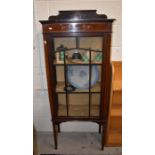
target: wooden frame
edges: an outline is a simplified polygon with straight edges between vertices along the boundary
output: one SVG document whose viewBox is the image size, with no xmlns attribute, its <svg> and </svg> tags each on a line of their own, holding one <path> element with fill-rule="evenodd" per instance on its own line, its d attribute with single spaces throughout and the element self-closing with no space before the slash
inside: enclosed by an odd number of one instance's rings
<svg viewBox="0 0 155 155">
<path fill-rule="evenodd" d="M 112 23 L 115 19 L 107 19 L 107 15 L 97 15 L 95 10 L 85 10 L 83 11 L 60 11 L 60 14 L 57 16 L 49 16 L 49 20 L 43 21 L 39 21 L 42 23 L 43 29 L 44 46 L 45 52 L 46 71 L 47 77 L 48 91 L 51 111 L 53 127 L 55 147 L 57 150 L 57 129 L 60 133 L 60 123 L 68 121 L 76 120 L 81 121 L 90 121 L 95 122 L 99 124 L 99 133 L 101 133 L 101 127 L 103 128 L 102 133 L 102 141 L 101 145 L 102 151 L 104 148 L 107 129 L 107 125 L 109 108 L 111 81 L 111 70 L 110 53 L 111 41 Z M 77 116 L 69 116 L 68 107 L 68 91 L 65 91 L 66 96 L 66 100 L 67 116 L 58 116 L 58 102 L 56 89 L 57 85 L 56 74 L 56 68 L 57 64 L 54 63 L 54 54 L 50 51 L 54 51 L 54 38 L 61 37 L 96 37 L 102 37 L 102 63 L 100 64 L 101 68 L 101 82 L 100 87 L 101 85 L 100 94 L 100 109 L 99 116 L 91 116 L 90 112 L 91 108 L 91 102 L 90 98 L 92 93 L 90 88 L 91 78 L 90 73 L 91 75 L 91 63 L 89 60 L 89 91 L 87 92 L 89 95 L 89 114 L 87 117 Z M 66 60 L 64 60 L 65 85 L 66 87 L 66 65 L 72 65 L 70 64 L 66 64 Z M 91 49 L 89 49 L 90 61 L 91 59 Z M 78 38 L 76 41 L 76 49 L 78 46 Z M 80 93 L 85 93 L 83 92 L 77 92 Z"/>
</svg>

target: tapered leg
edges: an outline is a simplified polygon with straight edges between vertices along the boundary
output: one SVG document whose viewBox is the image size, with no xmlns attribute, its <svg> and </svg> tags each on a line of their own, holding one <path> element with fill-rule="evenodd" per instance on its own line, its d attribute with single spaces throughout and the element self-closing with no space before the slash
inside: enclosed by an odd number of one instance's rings
<svg viewBox="0 0 155 155">
<path fill-rule="evenodd" d="M 101 124 L 99 124 L 99 132 L 101 135 Z"/>
<path fill-rule="evenodd" d="M 103 124 L 102 127 L 102 137 L 101 150 L 104 150 L 105 138 L 106 134 L 105 136 L 106 132 L 105 134 L 105 124 Z"/>
<path fill-rule="evenodd" d="M 60 133 L 61 132 L 60 128 L 60 124 L 58 124 L 58 132 Z"/>
<path fill-rule="evenodd" d="M 57 134 L 56 125 L 53 121 L 53 131 L 54 141 L 55 149 L 57 149 Z"/>
</svg>

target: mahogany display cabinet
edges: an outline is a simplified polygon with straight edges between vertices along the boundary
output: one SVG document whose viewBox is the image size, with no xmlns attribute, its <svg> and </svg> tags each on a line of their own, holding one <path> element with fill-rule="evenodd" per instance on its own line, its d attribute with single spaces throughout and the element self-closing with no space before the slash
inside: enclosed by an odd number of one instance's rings
<svg viewBox="0 0 155 155">
<path fill-rule="evenodd" d="M 55 149 L 57 149 L 57 135 L 60 130 L 60 123 L 70 121 L 88 121 L 96 123 L 99 125 L 99 134 L 102 130 L 101 147 L 103 150 L 105 144 L 108 119 L 110 97 L 111 81 L 111 71 L 110 50 L 111 44 L 112 24 L 115 19 L 108 19 L 106 15 L 102 14 L 97 14 L 95 10 L 80 10 L 78 11 L 59 11 L 59 15 L 55 16 L 51 16 L 46 20 L 41 20 L 42 27 L 43 31 L 43 37 L 45 56 L 48 91 L 53 127 L 53 133 L 54 137 Z"/>
</svg>

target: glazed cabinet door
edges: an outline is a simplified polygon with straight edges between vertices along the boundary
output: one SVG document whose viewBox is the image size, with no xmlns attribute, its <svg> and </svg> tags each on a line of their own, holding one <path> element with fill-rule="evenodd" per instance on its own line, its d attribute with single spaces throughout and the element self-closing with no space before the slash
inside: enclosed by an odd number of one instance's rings
<svg viewBox="0 0 155 155">
<path fill-rule="evenodd" d="M 48 56 L 49 70 L 50 75 L 49 78 L 50 83 L 50 87 L 52 94 L 51 99 L 52 97 L 52 105 L 54 109 L 54 115 L 57 117 L 70 117 L 101 118 L 103 112 L 102 108 L 103 108 L 104 89 L 104 85 L 103 85 L 105 77 L 105 63 L 104 48 L 103 50 L 104 44 L 104 36 L 98 36 L 92 37 L 88 36 L 64 37 L 51 37 L 50 35 L 46 35 L 47 47 L 46 51 Z"/>
</svg>

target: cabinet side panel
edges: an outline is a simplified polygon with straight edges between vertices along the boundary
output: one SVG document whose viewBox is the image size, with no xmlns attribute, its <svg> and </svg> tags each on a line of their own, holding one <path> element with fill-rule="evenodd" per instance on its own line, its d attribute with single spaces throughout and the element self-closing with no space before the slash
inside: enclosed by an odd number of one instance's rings
<svg viewBox="0 0 155 155">
<path fill-rule="evenodd" d="M 48 93 L 50 105 L 51 113 L 53 119 L 54 115 L 54 103 L 53 105 L 54 101 L 53 103 L 52 88 L 52 82 L 50 76 L 50 67 L 49 63 L 48 48 L 48 40 L 47 42 L 48 39 L 46 35 L 44 33 L 43 35 L 44 49 L 45 61 L 46 73 L 47 81 Z"/>
</svg>

